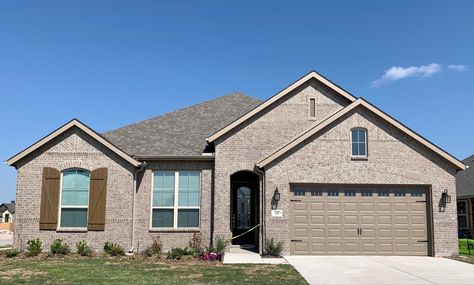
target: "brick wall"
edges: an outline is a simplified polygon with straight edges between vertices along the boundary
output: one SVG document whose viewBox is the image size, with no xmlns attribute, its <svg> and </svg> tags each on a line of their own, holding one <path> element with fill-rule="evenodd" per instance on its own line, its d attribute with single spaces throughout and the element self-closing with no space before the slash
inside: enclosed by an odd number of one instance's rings
<svg viewBox="0 0 474 285">
<path fill-rule="evenodd" d="M 25 249 L 27 240 L 37 238 L 42 239 L 44 250 L 49 250 L 50 243 L 57 238 L 63 238 L 74 250 L 76 242 L 83 240 L 87 240 L 94 249 L 101 250 L 105 241 L 119 242 L 127 251 L 131 245 L 131 222 L 133 183 L 133 173 L 134 167 L 90 137 L 78 128 L 72 128 L 67 131 L 22 160 L 18 164 L 14 242 L 15 247 Z M 69 168 L 81 168 L 91 171 L 97 168 L 108 167 L 106 219 L 105 230 L 76 233 L 67 232 L 45 231 L 39 231 L 39 220 L 41 196 L 41 188 L 43 167 L 52 167 L 62 171 Z"/>
</svg>

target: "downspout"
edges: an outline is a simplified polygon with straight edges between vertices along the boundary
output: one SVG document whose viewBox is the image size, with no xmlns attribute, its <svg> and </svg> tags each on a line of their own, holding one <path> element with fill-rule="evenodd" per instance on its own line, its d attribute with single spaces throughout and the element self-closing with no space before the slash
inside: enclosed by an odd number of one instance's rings
<svg viewBox="0 0 474 285">
<path fill-rule="evenodd" d="M 137 184 L 137 177 L 138 173 L 144 171 L 148 163 L 144 162 L 140 162 L 139 167 L 134 170 L 133 183 L 133 187 L 132 206 L 133 204 L 132 211 L 132 216 L 131 237 L 131 247 L 129 251 L 128 252 L 129 254 L 133 254 L 134 250 L 135 236 L 135 209 L 136 207 L 135 202 L 136 198 L 135 198 L 137 191 L 138 193 Z"/>
<path fill-rule="evenodd" d="M 264 240 L 265 234 L 265 204 L 266 206 L 265 199 L 265 171 L 264 169 L 257 166 L 256 171 L 261 174 L 262 179 L 261 186 L 261 200 L 260 198 L 261 204 L 261 213 L 260 217 L 261 221 L 260 233 L 261 247 L 259 250 L 259 254 L 263 254 L 263 249 L 265 245 L 265 238 Z"/>
</svg>

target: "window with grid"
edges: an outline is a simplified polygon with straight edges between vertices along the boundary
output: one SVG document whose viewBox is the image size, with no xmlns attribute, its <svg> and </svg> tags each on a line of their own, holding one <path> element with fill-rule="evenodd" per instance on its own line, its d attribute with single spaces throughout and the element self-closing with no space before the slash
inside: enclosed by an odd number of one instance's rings
<svg viewBox="0 0 474 285">
<path fill-rule="evenodd" d="M 353 157 L 366 157 L 367 155 L 367 133 L 366 129 L 360 128 L 353 128 L 351 131 L 352 154 Z"/>
<path fill-rule="evenodd" d="M 152 228 L 195 228 L 199 227 L 200 206 L 200 172 L 194 171 L 155 171 L 153 179 L 152 208 Z"/>
<path fill-rule="evenodd" d="M 90 174 L 88 171 L 79 169 L 70 169 L 72 170 L 67 170 L 62 173 L 61 198 L 60 209 L 60 227 L 65 228 L 78 227 L 83 228 L 87 227 L 88 206 L 89 198 L 90 178 Z"/>
</svg>

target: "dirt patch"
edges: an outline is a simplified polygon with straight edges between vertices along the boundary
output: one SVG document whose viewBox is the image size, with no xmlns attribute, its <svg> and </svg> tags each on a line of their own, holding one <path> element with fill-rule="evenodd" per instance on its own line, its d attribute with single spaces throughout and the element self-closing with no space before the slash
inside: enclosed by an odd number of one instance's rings
<svg viewBox="0 0 474 285">
<path fill-rule="evenodd" d="M 33 277 L 35 276 L 48 275 L 44 272 L 31 270 L 17 269 L 9 269 L 5 270 L 0 271 L 0 278 L 12 279 L 16 277 L 27 278 Z"/>
</svg>

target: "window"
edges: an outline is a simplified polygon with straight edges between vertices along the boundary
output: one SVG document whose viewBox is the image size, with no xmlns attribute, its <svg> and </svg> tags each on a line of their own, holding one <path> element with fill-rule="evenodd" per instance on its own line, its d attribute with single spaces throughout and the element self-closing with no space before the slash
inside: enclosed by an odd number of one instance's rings
<svg viewBox="0 0 474 285">
<path fill-rule="evenodd" d="M 419 190 L 415 190 L 411 191 L 411 196 L 414 197 L 421 197 L 423 196 L 423 192 Z"/>
<path fill-rule="evenodd" d="M 339 191 L 328 191 L 328 196 L 339 196 Z"/>
<path fill-rule="evenodd" d="M 309 101 L 310 114 L 310 118 L 315 118 L 316 109 L 315 98 L 310 98 Z"/>
<path fill-rule="evenodd" d="M 361 196 L 364 197 L 371 197 L 373 193 L 373 191 L 369 190 L 363 190 L 365 191 L 361 191 Z"/>
<path fill-rule="evenodd" d="M 295 191 L 294 194 L 296 196 L 305 196 L 305 192 L 303 191 Z"/>
<path fill-rule="evenodd" d="M 379 197 L 388 197 L 389 195 L 389 191 L 379 191 L 378 194 Z"/>
<path fill-rule="evenodd" d="M 355 128 L 351 130 L 352 156 L 355 157 L 366 157 L 367 155 L 367 132 L 365 129 L 361 128 Z"/>
<path fill-rule="evenodd" d="M 5 214 L 4 217 L 4 223 L 9 223 L 10 219 L 10 218 L 9 214 Z"/>
<path fill-rule="evenodd" d="M 90 176 L 88 171 L 77 169 L 70 170 L 67 170 L 62 173 L 61 200 L 60 215 L 60 228 L 79 227 L 83 228 L 87 227 L 88 203 L 89 198 Z"/>
<path fill-rule="evenodd" d="M 311 196 L 322 196 L 322 192 L 320 191 L 313 191 L 315 190 L 311 191 Z"/>
<path fill-rule="evenodd" d="M 356 192 L 352 190 L 346 190 L 344 193 L 345 196 L 356 196 Z"/>
<path fill-rule="evenodd" d="M 467 217 L 467 201 L 459 201 L 458 203 L 457 201 L 457 206 L 458 224 L 458 229 L 466 229 L 468 228 Z"/>
<path fill-rule="evenodd" d="M 151 218 L 152 222 L 152 228 L 195 228 L 199 227 L 200 204 L 200 173 L 195 171 L 182 171 L 178 172 L 170 171 L 158 171 L 154 173 L 153 181 L 152 208 Z"/>
<path fill-rule="evenodd" d="M 403 191 L 395 191 L 394 193 L 395 197 L 402 197 L 406 196 L 406 193 Z"/>
</svg>

